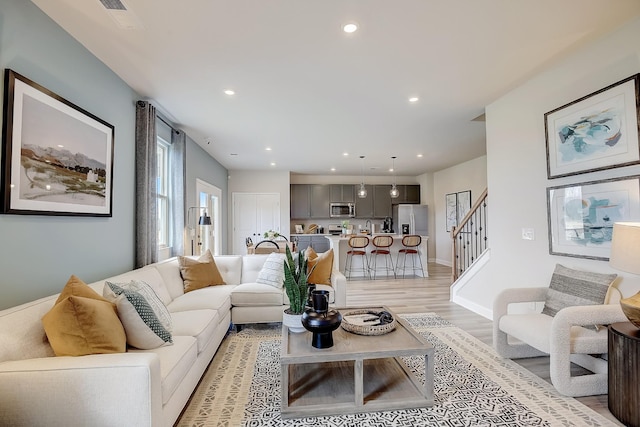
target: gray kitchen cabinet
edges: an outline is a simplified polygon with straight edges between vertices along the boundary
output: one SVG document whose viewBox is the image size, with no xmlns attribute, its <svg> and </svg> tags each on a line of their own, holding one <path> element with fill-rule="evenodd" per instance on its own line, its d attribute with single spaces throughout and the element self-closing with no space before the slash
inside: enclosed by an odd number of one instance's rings
<svg viewBox="0 0 640 427">
<path fill-rule="evenodd" d="M 399 197 L 392 200 L 392 204 L 420 204 L 420 185 L 397 185 L 399 192 Z"/>
<path fill-rule="evenodd" d="M 331 184 L 330 187 L 330 202 L 355 202 L 355 192 L 353 184 Z"/>
<path fill-rule="evenodd" d="M 323 184 L 310 184 L 310 218 L 318 219 L 329 218 L 330 192 L 330 186 Z"/>
<path fill-rule="evenodd" d="M 356 196 L 355 202 L 356 214 L 356 218 L 369 219 L 373 218 L 374 212 L 374 189 L 372 185 L 364 185 L 367 190 L 367 198 L 360 198 Z M 356 193 L 359 188 L 359 184 L 354 186 Z"/>
<path fill-rule="evenodd" d="M 391 185 L 374 185 L 373 213 L 373 218 L 384 218 L 392 215 L 392 200 L 390 196 Z"/>
<path fill-rule="evenodd" d="M 308 219 L 310 216 L 310 196 L 309 185 L 305 184 L 292 184 L 290 187 L 290 215 L 292 219 Z"/>
<path fill-rule="evenodd" d="M 324 235 L 312 235 L 308 235 L 296 236 L 297 240 L 297 250 L 300 251 L 300 250 L 304 251 L 310 246 L 318 253 L 328 251 L 330 246 L 329 241 Z"/>
</svg>

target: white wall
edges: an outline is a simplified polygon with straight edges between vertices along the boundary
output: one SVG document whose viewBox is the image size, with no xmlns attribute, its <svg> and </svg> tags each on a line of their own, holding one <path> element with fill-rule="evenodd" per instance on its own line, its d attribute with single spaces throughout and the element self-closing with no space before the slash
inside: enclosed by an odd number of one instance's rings
<svg viewBox="0 0 640 427">
<path fill-rule="evenodd" d="M 477 158 L 434 173 L 433 180 L 434 215 L 435 223 L 430 234 L 435 238 L 435 257 L 437 262 L 448 266 L 452 266 L 451 251 L 451 233 L 446 231 L 446 223 L 445 194 L 471 190 L 472 206 L 487 187 L 487 156 L 482 156 Z"/>
<path fill-rule="evenodd" d="M 258 171 L 246 171 L 232 170 L 228 172 L 228 196 L 227 200 L 228 212 L 228 224 L 232 228 L 232 195 L 234 192 L 255 193 L 280 193 L 281 225 L 281 233 L 288 238 L 290 237 L 289 229 L 290 217 L 290 175 L 288 171 L 276 171 L 272 172 Z M 228 239 L 228 250 L 231 251 L 233 247 L 232 238 L 233 231 L 229 228 Z"/>
<path fill-rule="evenodd" d="M 503 288 L 538 285 L 547 286 L 555 264 L 597 272 L 613 272 L 608 262 L 549 255 L 547 229 L 546 188 L 551 186 L 639 174 L 640 166 L 627 167 L 551 180 L 546 179 L 546 154 L 543 116 L 546 112 L 607 86 L 640 71 L 640 18 L 619 30 L 587 45 L 496 101 L 486 108 L 487 126 L 487 159 L 489 198 L 489 231 L 491 258 L 487 265 L 460 293 L 462 297 L 490 310 L 495 296 Z M 634 293 L 640 288 L 639 277 L 617 271 L 623 278 L 620 288 L 626 297 Z M 536 240 L 526 241 L 521 239 L 521 228 L 534 228 Z"/>
</svg>

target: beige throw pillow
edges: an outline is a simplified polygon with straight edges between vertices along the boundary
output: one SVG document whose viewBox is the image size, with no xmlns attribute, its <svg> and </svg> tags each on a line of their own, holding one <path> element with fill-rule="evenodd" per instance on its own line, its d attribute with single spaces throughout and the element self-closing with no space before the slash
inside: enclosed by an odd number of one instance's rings
<svg viewBox="0 0 640 427">
<path fill-rule="evenodd" d="M 331 275 L 333 268 L 333 258 L 334 254 L 332 248 L 325 252 L 318 255 L 313 248 L 309 247 L 305 250 L 305 255 L 307 258 L 307 268 L 311 273 L 308 279 L 308 283 L 317 284 L 322 284 L 331 286 Z"/>
<path fill-rule="evenodd" d="M 225 283 L 216 265 L 211 253 L 208 249 L 207 252 L 195 260 L 191 258 L 180 256 L 178 259 L 180 271 L 184 284 L 184 289 L 185 293 L 198 289 L 210 286 L 220 285 Z"/>
</svg>

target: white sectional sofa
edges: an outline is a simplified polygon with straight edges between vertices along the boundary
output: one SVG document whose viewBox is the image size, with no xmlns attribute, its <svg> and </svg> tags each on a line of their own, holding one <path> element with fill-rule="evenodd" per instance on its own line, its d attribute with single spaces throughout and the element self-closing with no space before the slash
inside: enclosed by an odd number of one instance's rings
<svg viewBox="0 0 640 427">
<path fill-rule="evenodd" d="M 173 324 L 173 344 L 150 350 L 129 349 L 124 353 L 56 357 L 46 338 L 41 319 L 54 305 L 57 295 L 41 299 L 5 310 L 0 311 L 0 425 L 23 426 L 65 426 L 80 425 L 103 426 L 172 426 L 177 419 L 232 324 L 280 322 L 287 300 L 285 291 L 255 282 L 267 255 L 215 256 L 216 264 L 226 284 L 199 289 L 185 294 L 177 259 L 172 259 L 89 284 L 101 296 L 105 281 L 120 283 L 138 280 L 148 283 L 170 311 Z M 331 296 L 335 306 L 346 306 L 346 280 L 340 272 L 333 270 Z"/>
</svg>

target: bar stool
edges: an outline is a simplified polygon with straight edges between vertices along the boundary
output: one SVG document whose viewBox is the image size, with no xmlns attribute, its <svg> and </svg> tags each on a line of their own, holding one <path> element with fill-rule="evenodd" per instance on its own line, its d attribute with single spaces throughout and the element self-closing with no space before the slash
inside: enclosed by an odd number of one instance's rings
<svg viewBox="0 0 640 427">
<path fill-rule="evenodd" d="M 372 239 L 372 243 L 375 249 L 370 252 L 369 263 L 369 270 L 370 276 L 373 271 L 373 279 L 375 280 L 378 268 L 377 263 L 377 259 L 379 255 L 384 256 L 384 265 L 379 268 L 384 270 L 388 276 L 390 270 L 393 274 L 394 278 L 396 277 L 394 265 L 389 248 L 393 245 L 393 238 L 390 236 L 376 236 Z"/>
<path fill-rule="evenodd" d="M 348 244 L 350 249 L 347 252 L 347 257 L 345 263 L 345 271 L 347 279 L 350 279 L 351 272 L 362 272 L 365 277 L 370 274 L 368 270 L 368 264 L 366 248 L 369 244 L 369 239 L 367 236 L 355 235 L 350 237 Z M 362 268 L 353 268 L 353 256 L 361 257 L 362 264 Z"/>
<path fill-rule="evenodd" d="M 402 239 L 403 248 L 398 251 L 396 262 L 396 273 L 399 274 L 398 271 L 402 268 L 402 276 L 404 279 L 405 275 L 406 269 L 410 269 L 415 275 L 415 271 L 420 270 L 422 273 L 422 277 L 425 277 L 424 270 L 421 261 L 419 249 L 419 245 L 421 244 L 421 236 L 417 235 L 405 235 Z M 411 266 L 407 266 L 407 255 L 410 255 L 411 259 Z M 399 260 L 401 253 L 403 256 L 403 260 L 401 265 Z M 418 261 L 418 267 L 415 263 L 416 257 Z"/>
</svg>

